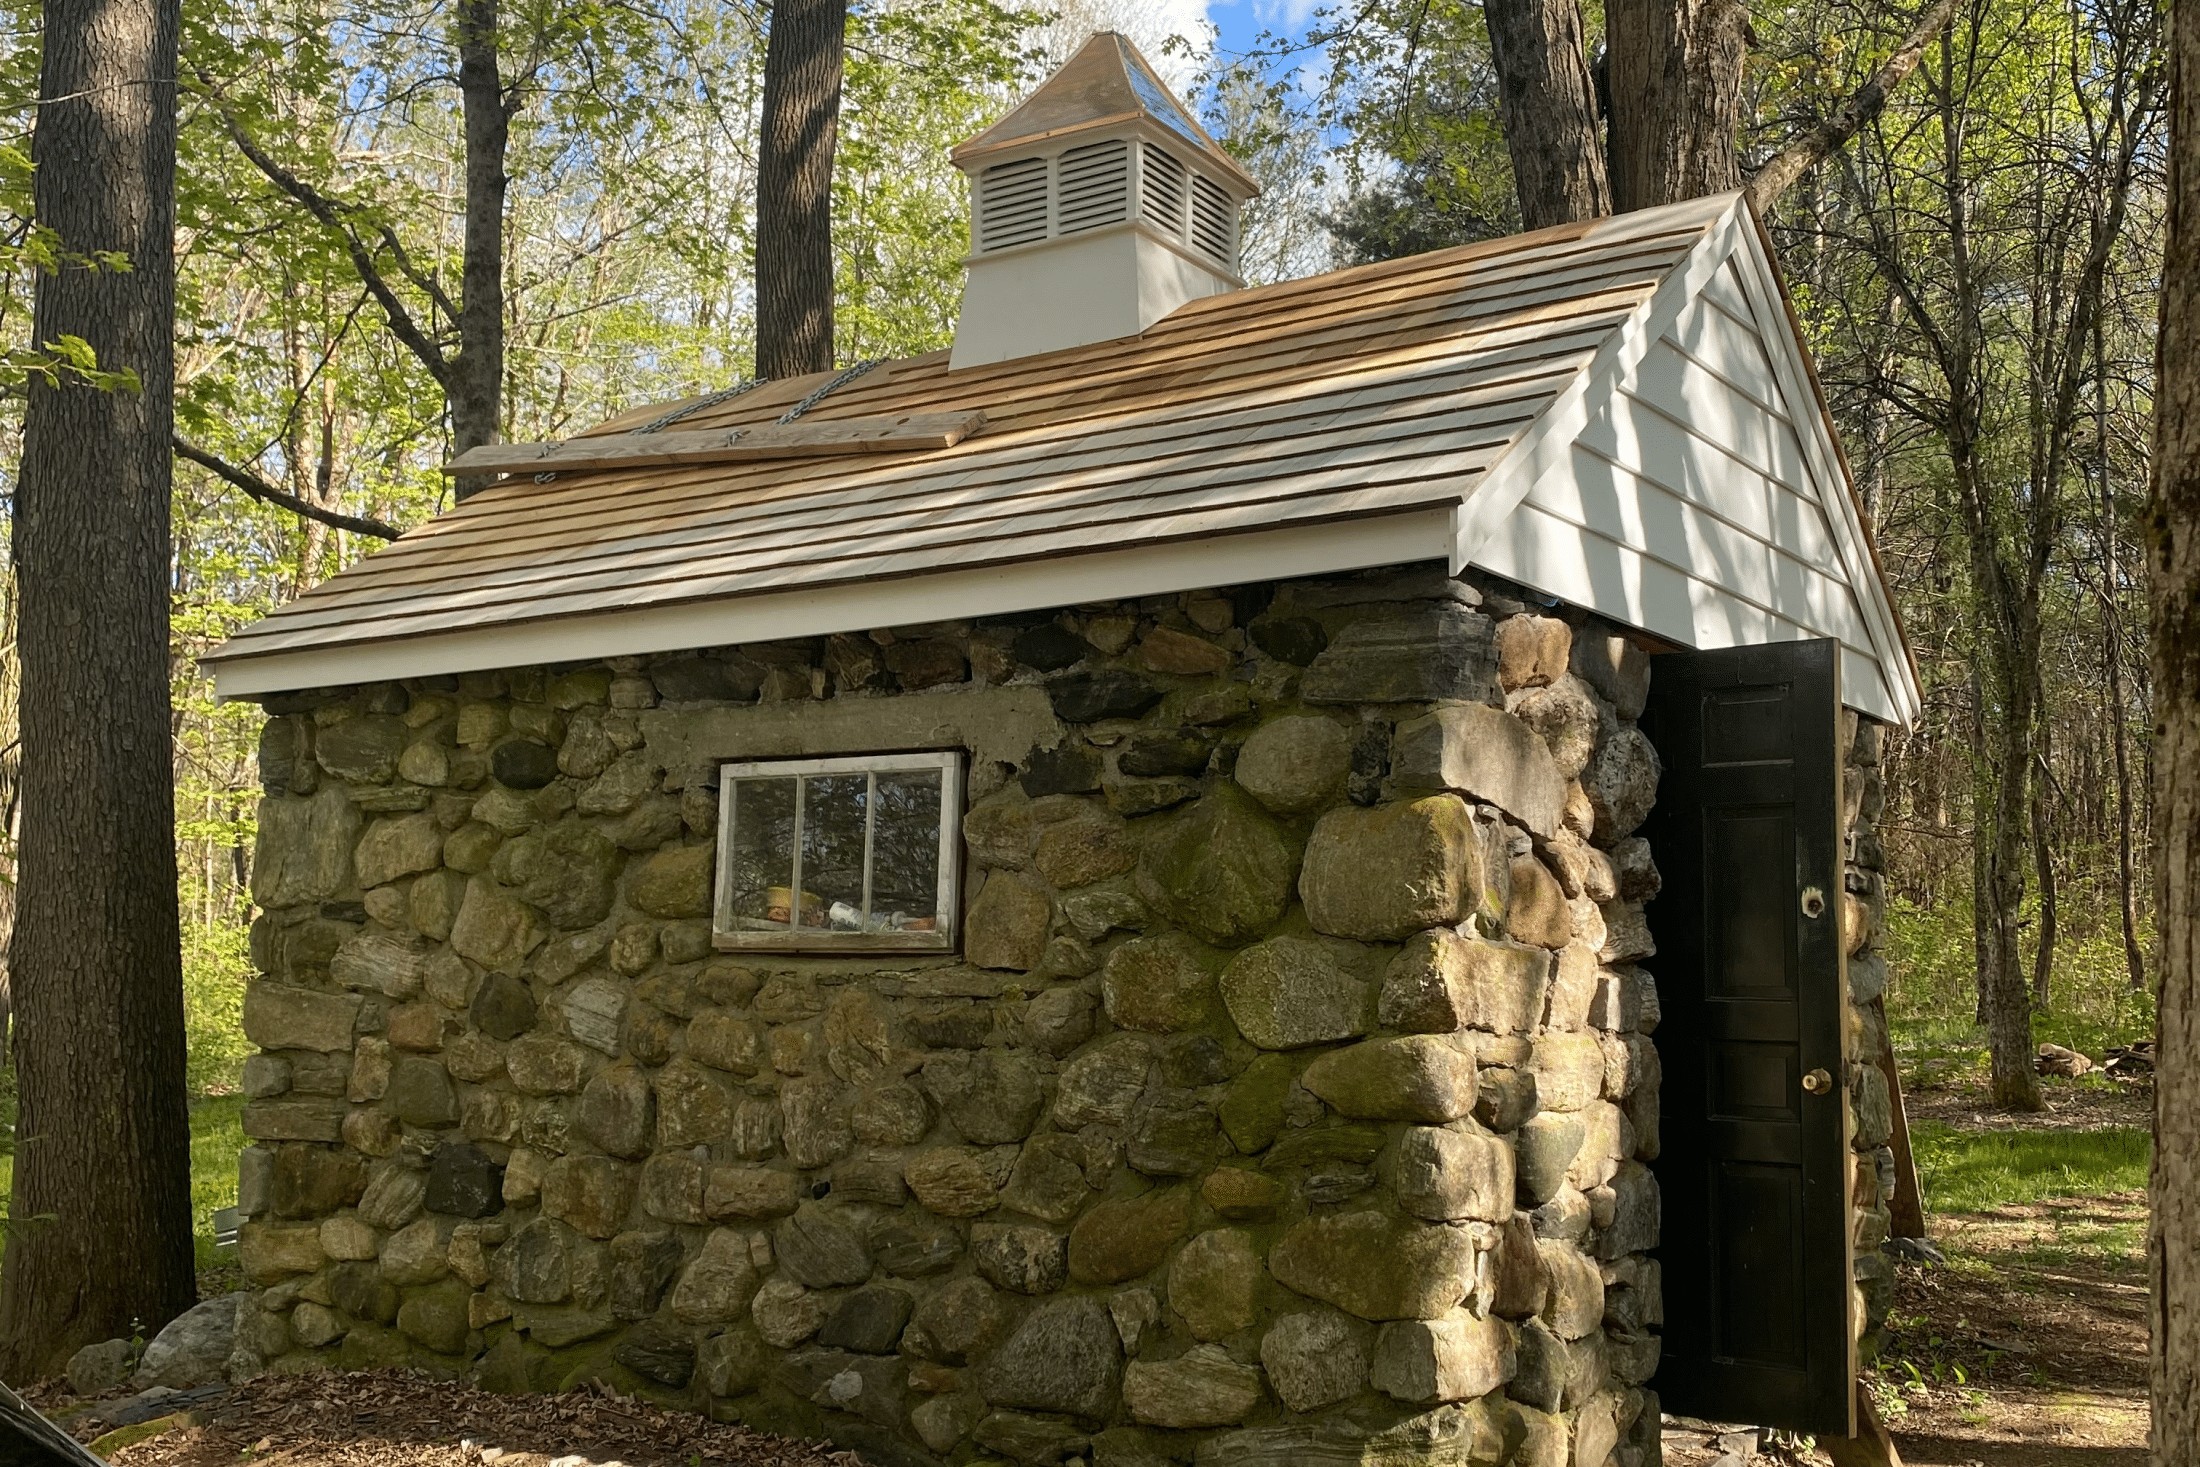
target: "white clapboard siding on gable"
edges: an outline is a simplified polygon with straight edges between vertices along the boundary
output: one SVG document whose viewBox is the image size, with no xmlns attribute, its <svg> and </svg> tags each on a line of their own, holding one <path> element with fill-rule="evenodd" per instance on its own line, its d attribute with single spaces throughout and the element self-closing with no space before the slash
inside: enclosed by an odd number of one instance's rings
<svg viewBox="0 0 2200 1467">
<path fill-rule="evenodd" d="M 1731 258 L 1644 353 L 1574 439 L 1566 473 L 1543 473 L 1472 557 L 1474 563 L 1564 600 L 1600 611 L 1681 645 L 1709 648 L 1830 636 L 1842 645 L 1843 700 L 1880 718 L 1900 719 L 1901 703 L 1884 670 L 1885 647 L 1859 591 L 1838 514 L 1845 506 L 1846 483 L 1827 483 L 1805 440 L 1816 404 L 1791 405 L 1760 334 L 1748 286 Z"/>
</svg>

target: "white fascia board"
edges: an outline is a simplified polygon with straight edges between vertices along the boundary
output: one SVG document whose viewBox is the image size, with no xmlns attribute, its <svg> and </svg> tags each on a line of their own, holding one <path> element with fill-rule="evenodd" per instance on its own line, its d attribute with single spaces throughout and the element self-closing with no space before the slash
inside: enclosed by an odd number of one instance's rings
<svg viewBox="0 0 2200 1467">
<path fill-rule="evenodd" d="M 1846 577 L 1856 591 L 1901 725 L 1911 726 L 1922 711 L 1922 697 L 1886 587 L 1870 551 L 1858 504 L 1800 343 L 1796 339 L 1777 276 L 1757 228 L 1746 229 L 1734 255 L 1762 345 L 1789 406 L 1788 416 L 1802 445 L 1821 507 L 1832 527 Z"/>
<path fill-rule="evenodd" d="M 1454 513 L 1451 570 L 1456 575 L 1465 570 L 1480 549 L 1547 474 L 1572 474 L 1572 445 L 1652 347 L 1732 253 L 1742 233 L 1743 204 L 1738 195 L 1697 244 L 1587 362 L 1575 378 L 1480 480 Z"/>
<path fill-rule="evenodd" d="M 438 675 L 759 642 L 910 625 L 1445 559 L 1452 543 L 1452 508 L 1440 505 L 1399 513 L 976 568 L 373 642 L 207 661 L 220 699 Z"/>
</svg>

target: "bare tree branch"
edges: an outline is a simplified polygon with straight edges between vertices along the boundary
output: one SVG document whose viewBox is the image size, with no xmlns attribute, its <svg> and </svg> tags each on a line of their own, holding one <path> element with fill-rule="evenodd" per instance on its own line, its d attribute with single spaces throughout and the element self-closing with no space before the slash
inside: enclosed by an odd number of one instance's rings
<svg viewBox="0 0 2200 1467">
<path fill-rule="evenodd" d="M 247 469 L 235 465 L 175 434 L 172 447 L 177 455 L 207 470 L 235 488 L 260 501 L 291 511 L 335 528 L 389 540 L 399 538 L 401 531 L 381 521 L 349 515 L 319 506 L 283 490 Z"/>
<path fill-rule="evenodd" d="M 426 294 L 447 317 L 456 320 L 460 309 L 443 289 L 434 276 L 417 268 L 392 227 L 385 223 L 377 226 L 379 234 L 402 274 Z"/>
<path fill-rule="evenodd" d="M 1750 202 L 1762 214 L 1796 181 L 1844 145 L 1882 111 L 1890 95 L 1915 69 L 1928 45 L 1948 26 L 1957 0 L 1932 0 L 1908 35 L 1866 83 L 1829 116 L 1769 160 L 1745 186 Z"/>
<path fill-rule="evenodd" d="M 344 207 L 281 165 L 257 145 L 224 104 L 218 107 L 226 131 L 241 153 L 280 191 L 294 200 L 325 227 L 341 238 L 361 282 L 382 308 L 394 334 L 412 352 L 446 394 L 452 389 L 453 367 L 439 346 L 423 331 L 374 262 L 371 253 L 343 216 Z M 398 257 L 401 270 L 419 283 L 401 250 Z M 219 98 L 217 86 L 202 73 L 201 80 L 209 94 Z"/>
</svg>

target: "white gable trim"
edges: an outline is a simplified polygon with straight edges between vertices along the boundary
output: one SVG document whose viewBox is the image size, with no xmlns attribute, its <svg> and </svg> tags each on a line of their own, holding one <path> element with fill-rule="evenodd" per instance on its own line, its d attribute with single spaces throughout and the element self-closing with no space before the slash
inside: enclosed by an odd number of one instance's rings
<svg viewBox="0 0 2200 1467">
<path fill-rule="evenodd" d="M 1870 621 L 1894 707 L 1894 720 L 1907 727 L 1922 713 L 1922 695 L 1894 607 L 1872 552 L 1856 496 L 1801 342 L 1797 340 L 1774 266 L 1753 219 L 1735 258 L 1757 322 L 1760 342 L 1772 363 L 1817 482 L 1821 504 L 1839 540 L 1845 571 Z"/>
<path fill-rule="evenodd" d="M 1710 648 L 1836 634 L 1844 643 L 1843 701 L 1873 716 L 1907 725 L 1921 704 L 1912 667 L 1807 363 L 1755 220 L 1737 195 L 1703 240 L 1462 504 L 1454 520 L 1453 570 L 1475 564 L 1684 646 Z M 1780 459 L 1770 474 L 1737 460 L 1725 464 L 1735 477 L 1782 489 L 1823 518 L 1823 532 L 1798 522 L 1752 527 L 1649 473 L 1627 443 L 1645 425 L 1691 431 L 1687 405 L 1661 405 L 1645 374 L 1655 361 L 1699 373 L 1787 430 Z M 1668 337 L 1704 310 L 1744 316 L 1773 380 L 1741 383 Z"/>
</svg>

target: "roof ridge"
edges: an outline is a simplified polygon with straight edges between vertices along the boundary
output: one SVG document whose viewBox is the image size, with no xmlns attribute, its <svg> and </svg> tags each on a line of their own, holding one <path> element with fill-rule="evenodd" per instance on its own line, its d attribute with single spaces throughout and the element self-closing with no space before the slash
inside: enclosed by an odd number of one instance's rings
<svg viewBox="0 0 2200 1467">
<path fill-rule="evenodd" d="M 1485 256 L 1506 255 L 1545 245 L 1572 242 L 1618 243 L 1628 239 L 1706 229 L 1742 196 L 1737 191 L 1656 206 L 1619 215 L 1609 215 L 1472 241 L 1243 288 L 1192 300 L 1149 328 L 1149 334 L 1166 324 L 1253 298 L 1272 298 L 1294 292 L 1379 278 L 1384 274 L 1459 265 Z M 1669 217 L 1677 220 L 1670 230 L 1653 227 Z M 1695 215 L 1703 216 L 1689 226 L 1676 222 Z M 1721 207 L 1706 207 L 1716 200 Z"/>
</svg>

